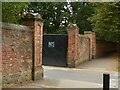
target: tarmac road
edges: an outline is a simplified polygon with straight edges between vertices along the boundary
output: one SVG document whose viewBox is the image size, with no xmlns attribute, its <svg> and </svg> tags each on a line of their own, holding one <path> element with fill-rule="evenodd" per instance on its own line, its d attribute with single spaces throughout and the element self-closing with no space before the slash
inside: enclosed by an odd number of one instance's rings
<svg viewBox="0 0 120 90">
<path fill-rule="evenodd" d="M 97 84 L 102 86 L 103 80 L 102 82 L 103 78 L 103 73 L 109 73 L 110 75 L 110 84 L 111 88 L 118 88 L 118 73 L 116 72 L 102 71 L 96 70 L 80 69 L 63 68 L 61 68 L 57 67 L 44 66 L 45 79 L 46 78 L 61 80 L 66 80 L 79 81 L 77 82 L 81 81 L 79 82 L 93 83 L 97 85 Z"/>
</svg>

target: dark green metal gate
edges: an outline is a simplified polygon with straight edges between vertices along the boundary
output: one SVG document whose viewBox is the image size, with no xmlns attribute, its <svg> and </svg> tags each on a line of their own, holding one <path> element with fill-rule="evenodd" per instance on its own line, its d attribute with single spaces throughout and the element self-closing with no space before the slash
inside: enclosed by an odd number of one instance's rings
<svg viewBox="0 0 120 90">
<path fill-rule="evenodd" d="M 43 62 L 42 60 L 43 65 L 59 66 L 67 66 L 67 44 L 68 36 L 66 35 L 53 35 L 49 34 L 51 35 L 44 35 L 43 38 Z"/>
</svg>

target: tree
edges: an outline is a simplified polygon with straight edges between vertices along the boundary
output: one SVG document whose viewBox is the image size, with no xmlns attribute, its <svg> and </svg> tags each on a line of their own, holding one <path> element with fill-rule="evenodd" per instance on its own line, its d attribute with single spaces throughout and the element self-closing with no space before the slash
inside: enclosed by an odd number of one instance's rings
<svg viewBox="0 0 120 90">
<path fill-rule="evenodd" d="M 71 22 L 74 22 L 75 20 L 75 22 L 78 26 L 80 29 L 80 33 L 83 33 L 85 31 L 92 31 L 92 27 L 91 23 L 88 19 L 91 15 L 92 17 L 92 15 L 94 12 L 94 7 L 90 4 L 92 3 L 84 2 L 72 2 L 71 5 L 73 13 L 72 15 L 73 21 Z"/>
<path fill-rule="evenodd" d="M 3 2 L 2 5 L 2 20 L 3 22 L 12 23 L 20 23 L 21 22 L 21 18 L 23 18 L 25 16 L 24 12 L 25 14 L 25 9 L 26 9 L 29 3 L 23 2 Z"/>
<path fill-rule="evenodd" d="M 108 41 L 117 42 L 119 42 L 120 40 L 119 35 L 120 37 L 120 10 L 119 12 L 120 8 L 120 2 L 111 2 L 107 3 L 99 3 L 95 4 L 96 8 L 95 7 L 95 12 L 91 18 L 88 19 L 92 22 L 93 26 L 93 31 L 95 31 L 97 35 L 97 38 L 100 39 Z"/>
<path fill-rule="evenodd" d="M 44 19 L 44 29 L 46 33 L 66 33 L 66 28 L 69 23 L 70 22 L 74 23 L 74 21 L 76 21 L 75 23 L 77 24 L 80 29 L 80 33 L 87 30 L 92 30 L 92 27 L 90 21 L 87 20 L 88 17 L 92 15 L 93 11 L 92 7 L 90 3 L 86 3 L 78 2 L 77 3 L 73 2 L 70 3 L 66 2 L 58 2 L 60 3 L 55 2 L 51 3 L 52 2 L 40 2 L 38 3 L 34 2 L 29 5 L 28 11 L 31 12 L 39 13 L 41 14 L 43 19 Z"/>
<path fill-rule="evenodd" d="M 46 33 L 57 33 L 57 31 L 63 28 L 62 25 L 63 27 L 66 23 L 63 24 L 62 22 L 67 20 L 65 20 L 66 18 L 67 13 L 66 15 L 67 12 L 67 9 L 63 8 L 66 6 L 66 2 L 60 2 L 62 3 L 58 2 L 60 3 L 54 2 L 55 3 L 47 2 L 40 2 L 38 3 L 34 2 L 34 3 L 32 2 L 29 6 L 28 10 L 29 12 L 40 13 L 44 21 L 44 29 Z"/>
</svg>

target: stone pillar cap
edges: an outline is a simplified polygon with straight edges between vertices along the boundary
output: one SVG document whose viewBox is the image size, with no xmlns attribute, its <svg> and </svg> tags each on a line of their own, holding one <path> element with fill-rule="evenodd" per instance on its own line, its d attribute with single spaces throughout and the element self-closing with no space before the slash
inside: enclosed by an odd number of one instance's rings
<svg viewBox="0 0 120 90">
<path fill-rule="evenodd" d="M 78 24 L 69 23 L 71 24 L 68 24 L 67 28 L 71 30 L 75 29 L 79 29 L 77 25 Z"/>
<path fill-rule="evenodd" d="M 25 17 L 25 19 L 34 19 L 43 21 L 43 20 L 40 14 L 38 13 L 27 13 Z"/>
<path fill-rule="evenodd" d="M 34 15 L 30 13 L 27 13 L 25 16 L 26 19 L 29 19 L 34 18 Z"/>
<path fill-rule="evenodd" d="M 42 19 L 41 15 L 39 14 L 38 14 L 34 17 L 38 19 Z"/>
</svg>

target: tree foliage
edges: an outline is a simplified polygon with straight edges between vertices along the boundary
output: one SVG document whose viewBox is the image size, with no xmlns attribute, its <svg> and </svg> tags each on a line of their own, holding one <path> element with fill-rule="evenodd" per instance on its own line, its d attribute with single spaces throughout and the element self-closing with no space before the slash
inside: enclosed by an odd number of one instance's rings
<svg viewBox="0 0 120 90">
<path fill-rule="evenodd" d="M 90 4 L 88 3 L 76 2 L 78 3 L 73 2 L 67 3 L 69 2 L 33 2 L 29 3 L 23 2 L 4 2 L 2 5 L 2 13 L 3 15 L 2 20 L 3 22 L 14 23 L 21 23 L 21 18 L 23 18 L 25 14 L 23 13 L 28 12 L 40 13 L 41 14 L 44 21 L 44 31 L 47 33 L 66 33 L 66 28 L 69 23 L 69 22 L 76 23 L 80 29 L 80 33 L 87 30 L 92 30 L 91 23 L 86 19 L 93 13 L 93 9 L 92 9 Z M 75 21 L 77 22 L 74 22 Z"/>
<path fill-rule="evenodd" d="M 92 27 L 91 23 L 88 19 L 88 17 L 92 16 L 92 15 L 94 12 L 93 5 L 92 7 L 91 3 L 85 2 L 78 2 L 80 3 L 76 2 L 72 2 L 71 4 L 73 12 L 72 19 L 73 17 L 73 21 L 71 22 L 74 22 L 75 20 L 75 22 L 78 26 L 80 29 L 80 33 L 83 33 L 85 31 L 92 31 Z"/>
<path fill-rule="evenodd" d="M 44 20 L 44 28 L 46 33 L 53 33 L 57 32 L 57 30 L 61 27 L 63 26 L 60 24 L 63 24 L 62 21 L 63 20 L 65 16 L 67 11 L 66 10 L 64 7 L 66 6 L 66 3 L 65 2 L 61 3 L 53 2 L 55 3 L 47 2 L 38 2 L 40 3 L 33 2 L 35 3 L 31 3 L 28 9 L 29 12 L 40 13 L 42 17 Z"/>
<path fill-rule="evenodd" d="M 93 11 L 93 9 L 92 9 L 90 4 L 88 3 L 76 2 L 78 3 L 73 2 L 69 3 L 65 2 L 58 3 L 56 2 L 50 3 L 52 2 L 38 2 L 40 3 L 33 2 L 35 3 L 31 3 L 28 9 L 28 11 L 32 12 L 36 12 L 41 14 L 44 20 L 44 29 L 46 33 L 66 33 L 66 29 L 65 29 L 67 26 L 69 22 L 76 23 L 77 23 L 78 27 L 80 28 L 80 32 L 82 32 L 86 30 L 92 30 L 92 28 L 90 23 L 91 22 L 87 20 L 88 17 L 92 15 Z M 74 22 L 75 21 L 77 22 Z"/>
<path fill-rule="evenodd" d="M 44 29 L 45 33 L 59 33 L 61 34 L 66 33 L 66 28 L 69 23 L 70 22 L 75 23 L 78 25 L 80 33 L 82 33 L 85 31 L 95 31 L 97 35 L 97 38 L 100 39 L 115 42 L 119 42 L 120 40 L 119 35 L 120 37 L 120 27 L 119 29 L 120 23 L 120 2 L 110 2 L 102 3 L 104 2 L 98 3 L 80 2 L 33 2 L 29 3 L 23 2 L 5 2 L 3 3 L 2 4 L 2 20 L 3 22 L 14 23 L 21 23 L 21 18 L 23 18 L 25 14 L 23 13 L 27 12 L 40 13 L 44 21 Z"/>
<path fill-rule="evenodd" d="M 120 10 L 119 12 L 120 8 L 120 2 L 110 2 L 112 3 L 108 2 L 110 3 L 106 2 L 108 3 L 101 3 L 93 4 L 96 6 L 95 11 L 95 12 L 91 18 L 90 19 L 93 25 L 93 31 L 95 31 L 97 35 L 97 38 L 100 39 L 101 39 L 114 42 L 119 42 L 120 40 L 119 35 L 120 37 Z"/>
<path fill-rule="evenodd" d="M 3 22 L 12 23 L 20 23 L 21 18 L 24 17 L 25 13 L 24 15 L 25 10 L 27 7 L 29 3 L 23 2 L 3 2 L 2 5 L 2 20 Z"/>
</svg>

